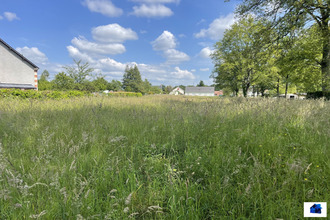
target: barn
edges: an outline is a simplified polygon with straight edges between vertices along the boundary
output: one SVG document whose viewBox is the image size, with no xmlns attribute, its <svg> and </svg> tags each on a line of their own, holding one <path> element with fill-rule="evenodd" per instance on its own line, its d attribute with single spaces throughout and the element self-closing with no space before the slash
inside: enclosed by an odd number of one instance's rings
<svg viewBox="0 0 330 220">
<path fill-rule="evenodd" d="M 0 89 L 5 88 L 29 89 L 38 89 L 37 72 L 39 68 L 34 64 L 0 38 Z"/>
<path fill-rule="evenodd" d="M 186 87 L 185 94 L 185 95 L 190 96 L 212 96 L 216 95 L 214 93 L 214 87 Z"/>
</svg>

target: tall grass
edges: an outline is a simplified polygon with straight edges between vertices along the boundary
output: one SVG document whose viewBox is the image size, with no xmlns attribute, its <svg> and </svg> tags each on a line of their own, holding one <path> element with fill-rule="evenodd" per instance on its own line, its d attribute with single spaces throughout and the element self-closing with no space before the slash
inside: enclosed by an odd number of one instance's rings
<svg viewBox="0 0 330 220">
<path fill-rule="evenodd" d="M 65 100 L 30 100 L 0 99 L 0 219 L 27 219 L 31 218 L 54 219 L 273 219 L 301 219 L 303 214 L 303 201 L 330 201 L 329 187 L 330 167 L 329 157 L 330 137 L 330 103 L 322 101 L 293 101 L 270 99 L 251 99 L 237 98 L 229 99 L 158 96 L 140 97 L 87 97 Z"/>
</svg>

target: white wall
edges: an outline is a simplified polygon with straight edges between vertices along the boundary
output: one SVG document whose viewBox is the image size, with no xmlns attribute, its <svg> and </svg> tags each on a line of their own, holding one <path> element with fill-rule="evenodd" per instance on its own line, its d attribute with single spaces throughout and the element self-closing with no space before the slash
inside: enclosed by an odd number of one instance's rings
<svg viewBox="0 0 330 220">
<path fill-rule="evenodd" d="M 34 78 L 34 68 L 21 59 L 21 58 L 14 53 L 8 50 L 8 48 L 4 46 L 4 45 L 0 43 L 0 83 L 24 84 L 28 84 L 35 85 Z"/>
<path fill-rule="evenodd" d="M 187 93 L 184 95 L 191 96 L 214 96 L 214 93 Z"/>
</svg>

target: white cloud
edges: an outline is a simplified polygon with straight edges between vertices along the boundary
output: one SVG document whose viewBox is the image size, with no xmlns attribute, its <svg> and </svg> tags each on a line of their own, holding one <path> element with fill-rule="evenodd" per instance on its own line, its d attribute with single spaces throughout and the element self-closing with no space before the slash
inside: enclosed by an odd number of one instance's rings
<svg viewBox="0 0 330 220">
<path fill-rule="evenodd" d="M 173 11 L 169 8 L 161 4 L 143 4 L 139 6 L 135 6 L 134 5 L 132 14 L 137 16 L 140 17 L 168 17 L 173 15 Z"/>
<path fill-rule="evenodd" d="M 192 69 L 189 71 L 193 72 L 196 72 L 196 69 Z"/>
<path fill-rule="evenodd" d="M 92 34 L 94 39 L 100 42 L 107 43 L 119 43 L 123 42 L 127 40 L 137 40 L 138 38 L 137 34 L 132 29 L 128 28 L 124 28 L 120 26 L 121 25 L 114 23 L 116 24 L 111 24 L 97 27 L 92 29 Z"/>
<path fill-rule="evenodd" d="M 190 60 L 190 58 L 186 53 L 179 51 L 175 49 L 167 49 L 169 50 L 165 50 L 163 54 L 166 59 L 168 64 L 177 64 L 186 61 Z"/>
<path fill-rule="evenodd" d="M 39 48 L 33 47 L 30 48 L 26 46 L 21 48 L 16 48 L 16 50 L 28 59 L 30 60 L 37 65 L 45 65 L 48 61 L 48 60 L 47 56 L 38 49 Z"/>
<path fill-rule="evenodd" d="M 200 50 L 199 56 L 203 58 L 210 58 L 210 56 L 213 52 L 213 50 L 212 50 L 208 47 L 203 48 L 201 51 Z"/>
<path fill-rule="evenodd" d="M 168 31 L 164 31 L 155 41 L 151 42 L 152 46 L 155 51 L 162 51 L 162 55 L 167 59 L 167 64 L 177 64 L 181 62 L 190 60 L 190 58 L 186 53 L 176 50 L 177 42 L 175 37 L 172 33 Z"/>
<path fill-rule="evenodd" d="M 176 48 L 176 41 L 175 37 L 172 33 L 168 31 L 164 31 L 156 40 L 151 43 L 153 47 L 153 49 L 157 51 L 161 51 L 165 50 L 172 49 Z"/>
<path fill-rule="evenodd" d="M 207 68 L 201 68 L 200 71 L 205 72 L 209 71 L 211 69 Z"/>
<path fill-rule="evenodd" d="M 231 13 L 226 16 L 220 16 L 220 17 L 216 19 L 210 24 L 208 29 L 204 29 L 200 30 L 200 32 L 195 34 L 194 36 L 197 38 L 203 38 L 207 37 L 213 40 L 218 40 L 222 38 L 224 33 L 226 29 L 230 28 L 231 25 L 234 24 L 235 20 L 234 14 L 232 13 Z"/>
<path fill-rule="evenodd" d="M 70 56 L 74 59 L 78 60 L 82 60 L 84 62 L 94 63 L 94 60 L 87 54 L 80 51 L 79 50 L 78 48 L 71 46 L 67 46 L 67 50 L 68 50 Z"/>
<path fill-rule="evenodd" d="M 3 18 L 0 14 L 0 20 L 4 19 Z"/>
<path fill-rule="evenodd" d="M 119 8 L 118 8 L 109 0 L 85 0 L 83 3 L 84 6 L 88 7 L 88 8 L 90 11 L 100 13 L 106 16 L 111 17 L 117 17 L 122 15 L 123 14 L 123 10 Z"/>
<path fill-rule="evenodd" d="M 192 80 L 196 78 L 193 74 L 193 73 L 187 70 L 182 70 L 178 67 L 175 67 L 175 71 L 170 73 L 170 74 L 173 78 L 180 79 L 188 79 Z"/>
<path fill-rule="evenodd" d="M 81 36 L 80 37 L 72 39 L 72 44 L 80 50 L 90 54 L 110 54 L 112 55 L 117 54 L 121 54 L 125 52 L 126 50 L 124 45 L 122 44 L 117 43 L 109 44 L 101 44 L 93 42 L 88 41 L 88 40 Z"/>
<path fill-rule="evenodd" d="M 162 3 L 180 3 L 180 0 L 131 0 L 134 2 L 147 3 L 151 4 Z"/>
<path fill-rule="evenodd" d="M 3 14 L 5 18 L 9 21 L 17 20 L 21 19 L 14 13 L 10 12 L 4 12 L 4 14 Z"/>
</svg>

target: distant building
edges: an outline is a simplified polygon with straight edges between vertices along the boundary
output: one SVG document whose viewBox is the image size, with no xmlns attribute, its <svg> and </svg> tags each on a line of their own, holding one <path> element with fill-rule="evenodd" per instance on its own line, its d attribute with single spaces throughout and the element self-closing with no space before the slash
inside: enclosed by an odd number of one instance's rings
<svg viewBox="0 0 330 220">
<path fill-rule="evenodd" d="M 214 95 L 217 96 L 223 96 L 223 90 L 219 90 L 221 91 L 214 91 Z"/>
<path fill-rule="evenodd" d="M 190 96 L 212 96 L 216 95 L 214 93 L 214 87 L 186 87 L 185 94 L 185 95 Z"/>
<path fill-rule="evenodd" d="M 0 88 L 7 88 L 30 89 L 37 89 L 38 87 L 37 75 L 38 67 L 10 46 L 0 38 Z"/>
<path fill-rule="evenodd" d="M 172 95 L 184 95 L 185 93 L 185 91 L 179 87 L 176 87 L 176 88 L 172 90 L 169 94 Z"/>
</svg>

